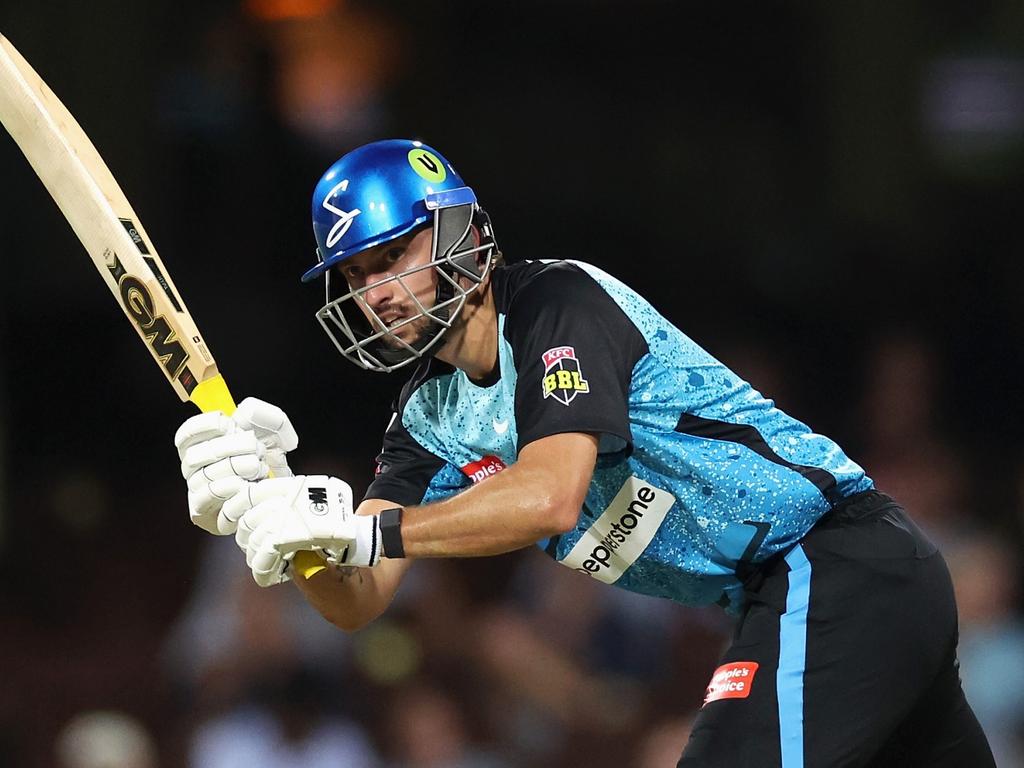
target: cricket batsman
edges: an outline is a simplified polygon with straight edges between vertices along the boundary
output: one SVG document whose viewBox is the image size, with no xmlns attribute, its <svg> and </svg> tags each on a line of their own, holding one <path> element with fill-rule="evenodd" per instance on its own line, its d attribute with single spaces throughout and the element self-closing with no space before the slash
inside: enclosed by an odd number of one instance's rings
<svg viewBox="0 0 1024 768">
<path fill-rule="evenodd" d="M 259 586 L 293 580 L 324 617 L 346 631 L 358 629 L 385 611 L 409 567 L 419 558 L 488 556 L 534 545 L 580 577 L 690 605 L 717 603 L 738 616 L 733 642 L 714 671 L 680 768 L 812 768 L 906 766 L 986 768 L 995 765 L 985 737 L 963 694 L 956 667 L 957 617 L 951 581 L 942 556 L 894 500 L 883 494 L 836 443 L 791 417 L 684 334 L 627 285 L 592 265 L 566 260 L 503 263 L 488 215 L 453 166 L 436 150 L 416 141 L 388 140 L 362 146 L 333 163 L 316 186 L 311 206 L 319 259 L 302 280 L 324 280 L 327 299 L 316 317 L 343 356 L 369 371 L 411 371 L 384 434 L 376 476 L 358 507 L 344 478 L 292 475 L 285 456 L 299 441 L 283 410 L 258 400 L 246 399 L 231 418 L 216 412 L 191 417 L 176 433 L 192 521 L 212 534 L 234 535 Z M 294 575 L 291 560 L 299 551 L 319 552 L 330 566 L 307 579 Z"/>
</svg>

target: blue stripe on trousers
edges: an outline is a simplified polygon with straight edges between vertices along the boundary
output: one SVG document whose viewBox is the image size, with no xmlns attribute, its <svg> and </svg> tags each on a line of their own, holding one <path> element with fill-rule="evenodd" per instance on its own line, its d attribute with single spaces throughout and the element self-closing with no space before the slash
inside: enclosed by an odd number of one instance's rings
<svg viewBox="0 0 1024 768">
<path fill-rule="evenodd" d="M 777 690 L 782 768 L 804 768 L 803 718 L 804 706 L 804 678 L 806 658 L 807 621 L 810 591 L 811 565 L 801 546 L 797 544 L 785 558 L 790 568 L 788 579 L 789 583 L 785 613 L 780 617 L 780 649 L 776 683 Z"/>
</svg>

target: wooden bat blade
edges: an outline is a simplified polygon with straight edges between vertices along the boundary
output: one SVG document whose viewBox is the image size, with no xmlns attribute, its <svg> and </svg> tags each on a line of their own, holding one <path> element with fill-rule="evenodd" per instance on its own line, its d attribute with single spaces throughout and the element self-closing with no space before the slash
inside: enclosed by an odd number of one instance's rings
<svg viewBox="0 0 1024 768">
<path fill-rule="evenodd" d="M 66 108 L 8 40 L 0 34 L 0 121 L 11 135 L 63 213 L 164 374 L 182 400 L 188 400 L 198 384 L 217 375 L 216 363 L 139 219 L 95 147 Z"/>
<path fill-rule="evenodd" d="M 119 185 L 82 128 L 36 72 L 5 37 L 0 34 L 0 121 L 11 135 L 59 207 L 172 387 L 183 401 L 191 400 L 203 411 L 219 410 L 230 415 L 236 406 L 208 348 L 146 232 Z M 312 552 L 297 553 L 292 567 L 306 579 L 325 568 L 323 560 Z"/>
</svg>

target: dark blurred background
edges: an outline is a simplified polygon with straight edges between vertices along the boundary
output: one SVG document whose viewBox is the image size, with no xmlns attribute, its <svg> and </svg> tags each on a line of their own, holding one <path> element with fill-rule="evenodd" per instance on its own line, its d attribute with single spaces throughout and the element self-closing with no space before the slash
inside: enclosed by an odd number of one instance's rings
<svg viewBox="0 0 1024 768">
<path fill-rule="evenodd" d="M 338 355 L 312 319 L 322 292 L 297 280 L 314 259 L 308 197 L 325 166 L 360 142 L 387 137 L 419 138 L 442 150 L 485 202 L 507 258 L 577 258 L 594 262 L 637 288 L 682 328 L 792 414 L 836 439 L 943 544 L 961 605 L 963 682 L 1004 766 L 1024 766 L 1024 636 L 1019 597 L 1024 450 L 1020 444 L 1024 165 L 1024 4 L 1010 0 L 860 3 L 556 0 L 509 3 L 318 0 L 2 2 L 0 26 L 83 125 L 132 201 L 239 399 L 252 393 L 286 408 L 302 436 L 293 468 L 337 474 L 364 489 L 400 378 L 361 373 Z M 172 435 L 191 408 L 176 401 L 59 212 L 9 137 L 0 134 L 0 556 L 0 765 L 78 768 L 400 766 L 473 768 L 563 765 L 673 766 L 730 627 L 724 615 L 623 595 L 555 567 L 532 550 L 489 560 L 421 564 L 385 619 L 350 637 L 332 629 L 305 607 L 292 586 L 258 591 L 231 540 L 215 540 L 190 525 Z"/>
</svg>

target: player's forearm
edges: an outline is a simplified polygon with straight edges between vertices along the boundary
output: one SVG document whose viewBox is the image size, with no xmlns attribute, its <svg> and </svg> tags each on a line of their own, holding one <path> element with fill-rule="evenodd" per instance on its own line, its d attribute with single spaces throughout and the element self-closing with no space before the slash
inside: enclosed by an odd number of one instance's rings
<svg viewBox="0 0 1024 768">
<path fill-rule="evenodd" d="M 340 567 L 330 566 L 307 579 L 300 577 L 293 580 L 313 607 L 317 609 L 326 620 L 346 631 L 357 630 L 377 618 L 393 600 L 401 581 L 412 561 L 393 559 L 382 561 L 374 568 Z M 363 502 L 355 512 L 359 515 L 372 515 L 397 504 L 383 499 L 370 499 Z"/>
<path fill-rule="evenodd" d="M 540 468 L 517 463 L 486 481 L 445 500 L 421 506 L 406 507 L 403 514 L 402 539 L 406 557 L 462 557 L 495 555 L 526 547 L 538 541 L 563 532 L 574 525 L 579 512 L 579 502 L 564 491 L 549 467 Z"/>
<path fill-rule="evenodd" d="M 573 528 L 590 483 L 597 452 L 598 437 L 582 433 L 557 434 L 529 444 L 520 451 L 519 460 L 508 469 L 444 501 L 404 508 L 401 538 L 406 558 L 383 558 L 374 568 L 327 569 L 307 580 L 295 580 L 308 599 L 327 620 L 348 631 L 357 629 L 379 616 L 390 603 L 405 572 L 414 558 L 484 556 L 513 551 Z M 366 499 L 355 512 L 361 515 L 377 514 L 399 505 L 384 499 Z"/>
<path fill-rule="evenodd" d="M 377 618 L 391 602 L 411 561 L 395 560 L 384 560 L 374 568 L 338 567 L 331 566 L 307 579 L 297 577 L 294 581 L 310 603 L 328 621 L 346 631 L 357 630 Z"/>
</svg>

